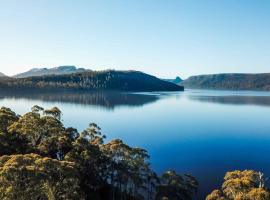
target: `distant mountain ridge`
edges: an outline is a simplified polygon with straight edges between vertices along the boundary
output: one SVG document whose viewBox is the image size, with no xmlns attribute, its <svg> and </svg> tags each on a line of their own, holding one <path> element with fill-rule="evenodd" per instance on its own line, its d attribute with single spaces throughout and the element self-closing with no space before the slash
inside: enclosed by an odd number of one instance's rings
<svg viewBox="0 0 270 200">
<path fill-rule="evenodd" d="M 180 84 L 183 80 L 178 76 L 174 79 L 162 79 L 162 80 L 176 84 Z"/>
<path fill-rule="evenodd" d="M 5 89 L 64 89 L 87 90 L 107 90 L 130 91 L 183 91 L 185 87 L 161 80 L 154 76 L 137 71 L 123 71 L 107 70 L 105 71 L 87 71 L 68 74 L 55 75 L 33 76 L 25 78 L 16 78 L 0 79 L 0 88 Z"/>
<path fill-rule="evenodd" d="M 0 77 L 6 77 L 6 75 L 0 72 Z"/>
<path fill-rule="evenodd" d="M 228 73 L 226 74 L 216 74 L 204 75 L 192 76 L 185 80 L 181 83 L 185 88 L 204 89 L 216 89 L 237 90 L 259 90 L 270 91 L 270 73 L 253 74 L 237 73 Z"/>
<path fill-rule="evenodd" d="M 60 67 L 48 68 L 34 68 L 28 71 L 18 74 L 13 77 L 18 78 L 24 78 L 36 76 L 54 75 L 59 75 L 75 73 L 82 72 L 86 71 L 86 69 L 82 68 L 77 68 L 74 66 L 58 66 Z"/>
</svg>

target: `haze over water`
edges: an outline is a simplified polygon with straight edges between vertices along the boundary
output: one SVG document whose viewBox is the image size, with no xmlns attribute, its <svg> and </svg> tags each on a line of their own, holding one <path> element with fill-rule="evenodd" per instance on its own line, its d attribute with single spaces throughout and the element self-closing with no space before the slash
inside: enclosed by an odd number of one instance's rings
<svg viewBox="0 0 270 200">
<path fill-rule="evenodd" d="M 29 111 L 32 106 L 37 104 L 46 108 L 57 106 L 63 111 L 63 123 L 67 126 L 73 126 L 81 131 L 88 126 L 89 122 L 95 122 L 101 127 L 108 140 L 118 137 L 130 145 L 142 147 L 149 151 L 153 168 L 159 173 L 169 169 L 175 169 L 181 173 L 189 173 L 197 177 L 200 183 L 199 195 L 198 199 L 202 199 L 208 193 L 219 186 L 226 171 L 240 169 L 252 169 L 264 172 L 266 177 L 270 177 L 270 161 L 268 153 L 270 149 L 270 125 L 269 121 L 270 111 L 270 93 L 264 92 L 242 91 L 218 91 L 196 90 L 188 90 L 184 92 L 156 93 L 104 93 L 100 92 L 90 93 L 37 93 L 33 95 L 27 92 L 15 93 L 0 92 L 0 106 L 10 107 L 19 114 Z"/>
</svg>

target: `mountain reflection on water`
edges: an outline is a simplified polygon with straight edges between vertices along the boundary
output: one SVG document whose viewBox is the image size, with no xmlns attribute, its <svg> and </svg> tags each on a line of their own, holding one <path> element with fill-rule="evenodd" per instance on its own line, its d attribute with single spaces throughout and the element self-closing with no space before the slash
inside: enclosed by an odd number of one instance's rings
<svg viewBox="0 0 270 200">
<path fill-rule="evenodd" d="M 146 93 L 134 93 L 106 91 L 60 91 L 45 91 L 19 90 L 21 91 L 15 90 L 0 90 L 0 99 L 10 98 L 17 99 L 24 99 L 37 100 L 49 102 L 56 102 L 77 104 L 86 105 L 92 105 L 109 109 L 114 109 L 119 106 L 132 106 L 136 107 L 145 105 L 146 104 L 152 103 L 160 99 L 162 95 L 158 94 L 152 94 L 150 95 Z"/>
<path fill-rule="evenodd" d="M 199 95 L 201 94 L 193 95 L 188 95 L 188 98 L 191 100 L 203 102 L 208 103 L 226 104 L 231 105 L 247 105 L 266 106 L 270 106 L 270 96 L 263 93 L 257 92 L 257 95 L 253 96 L 249 96 L 244 93 L 242 95 L 241 92 L 237 94 L 226 95 L 226 93 L 223 94 L 225 95 L 214 95 L 216 94 L 210 95 Z"/>
</svg>

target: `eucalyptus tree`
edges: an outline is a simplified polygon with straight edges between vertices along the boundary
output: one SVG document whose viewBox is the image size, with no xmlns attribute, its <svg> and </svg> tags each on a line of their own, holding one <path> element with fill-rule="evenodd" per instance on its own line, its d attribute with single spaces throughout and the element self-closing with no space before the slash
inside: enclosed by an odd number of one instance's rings
<svg viewBox="0 0 270 200">
<path fill-rule="evenodd" d="M 129 170 L 130 177 L 134 186 L 133 194 L 136 196 L 138 193 L 138 191 L 143 189 L 144 191 L 148 191 L 148 189 L 151 189 L 147 186 L 149 179 L 149 177 L 152 177 L 153 173 L 153 172 L 150 167 L 149 159 L 150 157 L 147 151 L 143 149 L 135 147 L 136 148 L 131 148 L 130 156 L 131 156 L 128 164 L 129 164 L 128 170 Z"/>
<path fill-rule="evenodd" d="M 71 140 L 72 136 L 69 134 L 74 134 L 74 132 L 70 132 L 70 129 L 66 129 L 63 125 L 61 121 L 61 111 L 57 108 L 53 108 L 48 110 L 44 110 L 43 108 L 38 106 L 34 106 L 31 111 L 22 116 L 16 121 L 8 127 L 8 133 L 18 134 L 27 139 L 29 146 L 33 147 L 35 153 L 42 155 L 47 156 L 61 160 L 65 154 L 71 148 Z"/>
<path fill-rule="evenodd" d="M 23 136 L 17 133 L 0 132 L 0 156 L 7 155 L 8 155 L 33 152 L 34 151 L 32 147 L 32 146 L 29 145 L 27 139 Z"/>
<path fill-rule="evenodd" d="M 111 184 L 113 188 L 112 193 L 114 197 L 115 193 L 114 187 L 118 191 L 122 192 L 122 195 L 128 194 L 138 198 L 142 198 L 141 195 L 147 193 L 148 193 L 148 189 L 149 177 L 153 175 L 153 171 L 150 169 L 150 165 L 148 161 L 149 157 L 148 153 L 146 150 L 139 148 L 134 148 L 122 142 L 124 141 L 117 139 L 106 144 L 102 145 L 102 150 L 105 155 L 110 159 L 110 163 L 108 169 L 108 176 L 107 182 Z M 121 196 L 118 198 L 122 198 Z"/>
<path fill-rule="evenodd" d="M 108 172 L 107 180 L 106 180 L 112 187 L 112 198 L 115 199 L 116 192 L 115 189 L 116 188 L 120 190 L 122 189 L 122 184 L 124 184 L 126 188 L 127 187 L 128 187 L 129 176 L 128 171 L 128 161 L 130 156 L 131 148 L 127 145 L 122 142 L 122 140 L 116 139 L 117 140 L 113 140 L 108 143 L 101 146 L 102 151 L 107 158 L 109 158 L 109 164 L 107 168 L 107 174 Z"/>
<path fill-rule="evenodd" d="M 40 156 L 36 154 L 17 154 L 19 155 L 4 156 L 0 157 L 0 198 L 4 200 L 20 200 L 24 199 L 39 200 L 75 200 L 73 199 L 83 200 L 84 198 L 83 194 L 80 189 L 79 184 L 78 174 L 75 163 L 55 160 L 50 158 Z"/>
<path fill-rule="evenodd" d="M 80 182 L 81 188 L 85 191 L 86 199 L 98 199 L 97 194 L 100 189 L 106 185 L 104 178 L 105 174 L 104 174 L 107 164 L 107 160 L 100 149 L 100 145 L 104 143 L 103 142 L 104 137 L 101 132 L 101 130 L 95 123 L 91 123 L 88 128 L 75 136 L 72 142 L 72 147 L 70 151 L 65 155 L 64 160 L 74 162 L 78 164 L 78 166 L 80 177 Z"/>
<path fill-rule="evenodd" d="M 7 132 L 8 127 L 15 122 L 18 121 L 19 117 L 16 113 L 9 108 L 3 107 L 1 107 L 0 110 L 0 132 Z"/>
<path fill-rule="evenodd" d="M 206 199 L 209 200 L 264 200 L 268 200 L 270 199 L 270 195 L 269 191 L 265 188 L 265 180 L 262 173 L 251 170 L 246 170 L 242 171 L 236 170 L 237 171 L 227 172 L 224 178 L 224 181 L 222 185 L 222 189 L 220 190 L 215 190 L 210 194 L 208 195 Z"/>
<path fill-rule="evenodd" d="M 18 134 L 14 133 L 9 133 L 8 130 L 9 126 L 18 121 L 20 116 L 10 109 L 10 108 L 9 108 L 4 107 L 0 108 L 0 156 L 3 155 L 9 155 L 19 153 L 27 153 L 31 147 L 27 145 L 27 143 L 26 138 Z"/>
<path fill-rule="evenodd" d="M 160 185 L 160 180 L 157 174 L 153 171 L 149 173 L 147 179 L 147 186 L 146 184 L 147 190 L 147 200 L 153 200 L 155 196 L 156 192 L 156 188 Z"/>
<path fill-rule="evenodd" d="M 198 187 L 198 182 L 193 176 L 186 174 L 182 175 L 178 174 L 173 170 L 169 170 L 164 173 L 160 178 L 160 180 L 161 184 L 157 187 L 157 191 L 156 200 L 168 199 L 173 200 L 189 200 L 193 199 L 194 195 L 197 191 Z"/>
</svg>

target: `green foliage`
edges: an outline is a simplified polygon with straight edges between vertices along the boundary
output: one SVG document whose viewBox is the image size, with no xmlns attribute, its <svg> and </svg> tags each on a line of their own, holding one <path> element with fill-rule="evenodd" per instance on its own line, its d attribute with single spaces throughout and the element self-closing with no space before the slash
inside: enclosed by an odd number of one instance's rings
<svg viewBox="0 0 270 200">
<path fill-rule="evenodd" d="M 22 153 L 26 153 L 33 152 L 33 148 L 32 147 L 28 145 L 27 139 L 23 136 L 19 134 L 16 133 L 0 132 L 0 156 L 7 155 L 17 154 Z"/>
<path fill-rule="evenodd" d="M 215 190 L 210 194 L 207 196 L 206 200 L 269 200 L 270 198 L 270 193 L 265 187 L 265 180 L 262 173 L 251 170 L 247 170 L 243 171 L 235 170 L 237 171 L 227 172 L 224 178 L 224 182 L 222 186 L 222 190 Z"/>
<path fill-rule="evenodd" d="M 2 107 L 0 110 L 0 132 L 6 132 L 8 127 L 15 122 L 18 121 L 18 117 L 15 112 L 13 112 L 10 108 Z"/>
<path fill-rule="evenodd" d="M 81 183 L 80 184 L 83 189 L 87 191 L 86 194 L 87 199 L 91 199 L 96 198 L 96 191 L 97 191 L 106 185 L 106 183 L 103 179 L 104 173 L 104 168 L 108 165 L 107 161 L 105 157 L 101 151 L 96 141 L 100 141 L 103 139 L 98 137 L 100 136 L 90 131 L 92 130 L 92 123 L 89 128 L 81 133 L 76 137 L 74 139 L 72 143 L 72 149 L 65 155 L 64 160 L 71 161 L 77 163 L 80 175 L 80 179 Z"/>
<path fill-rule="evenodd" d="M 0 109 L 1 124 L 0 139 L 0 186 L 0 199 L 9 200 L 29 199 L 37 200 L 86 199 L 84 200 L 118 199 L 129 200 L 146 199 L 151 200 L 155 198 L 156 194 L 175 199 L 191 199 L 198 185 L 196 179 L 189 175 L 180 176 L 173 171 L 166 172 L 160 179 L 150 167 L 148 151 L 135 147 L 131 147 L 119 139 L 113 140 L 107 143 L 104 142 L 105 137 L 102 133 L 100 127 L 94 123 L 90 123 L 88 128 L 80 133 L 75 128 L 65 128 L 61 121 L 62 113 L 58 108 L 45 109 L 37 105 L 32 107 L 31 111 L 21 116 L 16 115 L 14 112 L 7 108 Z"/>
<path fill-rule="evenodd" d="M 158 187 L 157 191 L 156 200 L 171 199 L 169 200 L 187 199 L 192 200 L 193 198 L 194 192 L 195 194 L 198 188 L 198 183 L 196 179 L 193 176 L 186 174 L 182 176 L 178 174 L 175 171 L 171 170 L 164 173 L 161 178 L 161 183 Z"/>
<path fill-rule="evenodd" d="M 67 200 L 82 199 L 81 192 L 79 186 L 79 181 L 75 164 L 71 162 L 60 161 L 45 157 L 42 157 L 36 154 L 27 154 L 23 155 L 17 154 L 19 155 L 5 156 L 0 157 L 0 198 L 4 200 L 23 200 L 30 199 L 37 200 L 44 199 L 53 200 Z"/>
<path fill-rule="evenodd" d="M 44 110 L 43 108 L 36 106 L 32 107 L 32 112 L 27 113 L 19 118 L 18 120 L 8 127 L 8 133 L 13 134 L 19 134 L 23 137 L 27 139 L 28 145 L 33 148 L 35 153 L 46 156 L 49 156 L 53 158 L 58 158 L 58 157 L 62 158 L 67 151 L 72 147 L 71 140 L 72 137 L 70 132 L 64 127 L 61 121 L 61 111 L 57 108 L 53 108 L 49 110 Z"/>
<path fill-rule="evenodd" d="M 215 89 L 220 89 L 241 90 L 265 90 L 269 91 L 270 89 L 270 74 L 268 73 L 256 74 L 232 74 L 228 73 L 230 74 L 218 74 L 206 75 L 192 76 L 182 82 L 181 85 L 182 85 L 188 88 Z"/>
<path fill-rule="evenodd" d="M 109 160 L 110 164 L 108 170 L 108 174 L 107 181 L 110 182 L 113 187 L 125 192 L 129 191 L 133 196 L 138 197 L 141 195 L 137 192 L 140 190 L 145 190 L 150 188 L 146 188 L 146 183 L 147 185 L 149 177 L 153 173 L 151 169 L 148 161 L 149 157 L 148 153 L 143 149 L 137 148 L 133 148 L 122 142 L 122 141 L 118 139 L 110 142 L 106 144 L 101 147 L 103 152 Z"/>
</svg>

